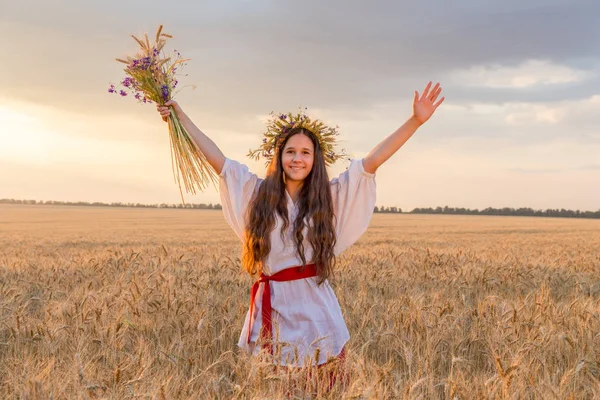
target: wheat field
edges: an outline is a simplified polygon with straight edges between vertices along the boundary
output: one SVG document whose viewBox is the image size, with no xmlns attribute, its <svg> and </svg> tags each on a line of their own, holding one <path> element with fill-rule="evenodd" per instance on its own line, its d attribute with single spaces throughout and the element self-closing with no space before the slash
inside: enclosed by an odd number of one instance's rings
<svg viewBox="0 0 600 400">
<path fill-rule="evenodd" d="M 240 272 L 240 243 L 226 224 L 220 211 L 192 210 L 0 205 L 0 398 L 15 399 L 237 399 L 320 398 L 349 399 L 585 399 L 600 398 L 600 220 L 589 220 L 478 216 L 442 216 L 375 214 L 367 233 L 338 260 L 337 273 L 332 282 L 352 337 L 347 345 L 349 384 L 327 392 L 317 388 L 311 393 L 289 388 L 289 377 L 264 367 L 265 363 L 239 352 L 236 344 L 248 304 L 251 279 Z"/>
</svg>

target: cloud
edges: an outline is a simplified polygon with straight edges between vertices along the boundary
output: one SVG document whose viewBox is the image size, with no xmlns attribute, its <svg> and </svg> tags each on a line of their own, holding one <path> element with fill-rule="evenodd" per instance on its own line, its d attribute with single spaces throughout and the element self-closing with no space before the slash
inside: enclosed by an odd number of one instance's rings
<svg viewBox="0 0 600 400">
<path fill-rule="evenodd" d="M 562 168 L 510 168 L 506 170 L 510 171 L 525 174 L 551 174 L 564 173 L 574 171 L 591 171 L 600 169 L 600 165 L 581 165 L 579 166 L 568 167 Z"/>
<path fill-rule="evenodd" d="M 503 138 L 503 144 L 497 143 L 502 148 L 524 145 L 543 144 L 550 141 L 567 140 L 583 145 L 600 145 L 600 128 L 598 116 L 598 95 L 578 100 L 567 100 L 543 103 L 507 102 L 499 104 L 493 103 L 475 103 L 457 104 L 451 103 L 444 105 L 443 110 L 439 114 L 434 116 L 435 120 L 436 132 L 426 137 L 431 142 L 442 140 L 446 142 L 463 138 L 475 138 L 488 139 Z"/>
<path fill-rule="evenodd" d="M 418 4 L 378 1 L 366 3 L 358 1 L 306 2 L 233 1 L 225 3 L 209 2 L 183 2 L 173 9 L 165 8 L 159 3 L 133 1 L 124 3 L 112 0 L 72 8 L 67 1 L 51 3 L 37 1 L 12 2 L 4 6 L 0 34 L 20 39 L 5 43 L 5 55 L 16 62 L 0 65 L 0 74 L 13 77 L 0 91 L 13 97 L 59 102 L 82 112 L 91 105 L 100 111 L 114 109 L 114 102 L 105 95 L 107 83 L 121 78 L 119 67 L 112 59 L 134 49 L 128 34 L 154 30 L 158 23 L 165 23 L 165 30 L 176 35 L 173 44 L 191 58 L 186 83 L 198 85 L 199 89 L 182 97 L 187 103 L 207 112 L 230 112 L 243 118 L 278 108 L 290 109 L 302 104 L 316 108 L 355 109 L 374 107 L 377 103 L 407 98 L 429 79 L 442 80 L 452 71 L 492 65 L 500 71 L 510 71 L 533 57 L 572 70 L 587 72 L 597 60 L 600 26 L 595 20 L 600 4 L 592 1 L 514 1 L 492 4 L 469 0 L 459 4 L 427 1 Z M 459 83 L 448 86 L 456 100 L 462 96 Z M 472 91 L 482 100 L 502 93 Z M 496 77 L 491 81 L 502 86 L 507 78 Z M 550 80 L 558 74 L 565 80 L 563 72 L 551 71 Z M 522 82 L 529 82 L 532 76 L 526 75 Z"/>
<path fill-rule="evenodd" d="M 536 85 L 547 85 L 580 82 L 591 76 L 593 76 L 591 72 L 580 70 L 566 66 L 554 64 L 546 60 L 529 60 L 515 67 L 498 65 L 485 66 L 474 66 L 464 70 L 457 71 L 451 75 L 451 81 L 456 82 L 462 82 L 467 86 L 480 86 L 492 88 L 525 88 Z"/>
<path fill-rule="evenodd" d="M 542 104 L 511 104 L 508 112 L 505 118 L 506 122 L 511 125 L 523 125 L 532 126 L 532 124 L 557 124 L 564 118 L 568 111 L 566 107 L 544 105 Z"/>
<path fill-rule="evenodd" d="M 573 199 L 592 199 L 584 180 L 595 173 L 600 141 L 598 106 L 600 102 L 600 77 L 595 72 L 600 65 L 600 24 L 596 22 L 600 4 L 595 0 L 546 0 L 487 2 L 472 0 L 449 2 L 426 0 L 418 2 L 315 0 L 298 1 L 236 0 L 224 2 L 181 1 L 174 7 L 165 7 L 163 3 L 139 0 L 72 3 L 66 0 L 51 2 L 24 0 L 3 3 L 0 19 L 0 35 L 10 39 L 3 42 L 3 54 L 7 62 L 0 64 L 0 74 L 7 78 L 0 88 L 1 105 L 38 118 L 35 127 L 31 121 L 24 123 L 31 129 L 42 126 L 73 145 L 100 151 L 73 157 L 73 164 L 101 164 L 101 154 L 114 151 L 130 182 L 140 175 L 160 186 L 150 197 L 164 191 L 179 196 L 172 184 L 166 127 L 152 108 L 141 106 L 129 99 L 113 98 L 105 90 L 124 75 L 115 59 L 137 50 L 129 35 L 152 31 L 162 22 L 175 37 L 168 47 L 180 50 L 190 61 L 180 82 L 198 89 L 179 92 L 177 99 L 194 122 L 233 158 L 244 159 L 248 148 L 258 145 L 264 125 L 260 118 L 271 111 L 288 111 L 302 105 L 327 122 L 340 125 L 346 148 L 360 157 L 409 117 L 413 90 L 421 90 L 428 80 L 441 80 L 447 99 L 430 123 L 418 131 L 382 172 L 379 190 L 388 205 L 399 197 L 396 165 L 406 166 L 402 190 L 411 187 L 414 206 L 439 205 L 437 201 L 478 199 L 468 206 L 489 206 L 488 191 L 525 206 L 522 193 L 530 187 L 530 174 L 510 171 L 510 167 L 533 171 L 583 167 L 558 177 L 581 187 Z M 37 180 L 55 173 L 57 185 L 68 185 L 57 177 L 70 174 L 49 168 L 34 172 Z M 547 174 L 547 191 L 538 193 L 540 205 L 551 200 L 554 175 Z M 80 173 L 108 181 L 119 174 L 117 166 L 98 176 L 85 169 Z M 121 188 L 106 183 L 101 186 L 125 197 L 128 182 Z M 28 151 L 25 139 L 19 138 L 19 151 Z M 256 171 L 264 171 L 263 164 L 248 164 Z M 511 187 L 514 176 L 520 178 L 519 185 Z M 35 194 L 36 179 L 31 180 L 30 189 Z M 135 166 L 125 165 L 129 154 Z M 423 182 L 432 186 L 421 193 Z"/>
</svg>

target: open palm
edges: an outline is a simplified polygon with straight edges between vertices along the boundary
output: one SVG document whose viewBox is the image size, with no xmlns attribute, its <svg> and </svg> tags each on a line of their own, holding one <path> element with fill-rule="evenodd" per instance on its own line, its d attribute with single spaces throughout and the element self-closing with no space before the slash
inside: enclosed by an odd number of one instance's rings
<svg viewBox="0 0 600 400">
<path fill-rule="evenodd" d="M 422 124 L 426 122 L 433 114 L 439 105 L 444 101 L 445 97 L 443 97 L 438 101 L 436 101 L 443 90 L 437 82 L 433 88 L 431 88 L 432 82 L 430 80 L 420 97 L 418 91 L 415 91 L 413 105 L 413 116 Z"/>
</svg>

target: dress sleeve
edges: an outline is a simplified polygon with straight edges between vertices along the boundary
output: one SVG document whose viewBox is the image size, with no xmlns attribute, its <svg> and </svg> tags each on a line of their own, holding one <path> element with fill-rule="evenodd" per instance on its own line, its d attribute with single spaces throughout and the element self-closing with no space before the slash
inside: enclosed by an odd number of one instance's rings
<svg viewBox="0 0 600 400">
<path fill-rule="evenodd" d="M 353 244 L 366 230 L 369 224 L 374 211 L 376 196 L 376 188 L 375 175 L 365 171 L 361 160 L 352 159 L 349 168 L 339 176 L 331 181 L 331 190 L 334 209 L 337 240 L 334 252 L 337 255 L 341 254 L 344 250 Z"/>
<path fill-rule="evenodd" d="M 246 224 L 246 210 L 254 192 L 258 185 L 262 180 L 258 178 L 256 174 L 250 172 L 247 166 L 236 161 L 227 158 L 219 175 L 219 189 L 223 212 L 227 222 L 242 241 L 244 237 L 244 232 Z"/>
</svg>

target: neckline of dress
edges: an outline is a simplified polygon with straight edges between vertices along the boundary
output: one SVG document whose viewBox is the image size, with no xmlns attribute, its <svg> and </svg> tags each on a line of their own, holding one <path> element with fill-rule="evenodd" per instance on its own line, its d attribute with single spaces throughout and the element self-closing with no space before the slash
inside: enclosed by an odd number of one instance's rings
<svg viewBox="0 0 600 400">
<path fill-rule="evenodd" d="M 296 202 L 294 202 L 290 194 L 288 193 L 287 188 L 283 190 L 285 191 L 286 196 L 289 204 L 290 202 L 293 207 L 295 207 L 296 206 Z"/>
</svg>

